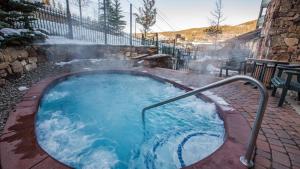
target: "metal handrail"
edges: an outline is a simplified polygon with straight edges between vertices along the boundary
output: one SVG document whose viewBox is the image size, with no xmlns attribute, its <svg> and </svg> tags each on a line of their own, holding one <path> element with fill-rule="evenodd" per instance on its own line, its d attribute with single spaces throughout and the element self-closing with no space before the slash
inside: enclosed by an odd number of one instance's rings
<svg viewBox="0 0 300 169">
<path fill-rule="evenodd" d="M 265 87 L 262 83 L 255 79 L 249 76 L 246 76 L 238 75 L 216 82 L 212 83 L 206 86 L 194 90 L 173 98 L 154 104 L 144 108 L 142 111 L 142 118 L 144 130 L 145 130 L 145 114 L 146 110 L 147 110 L 157 107 L 188 97 L 213 88 L 219 87 L 226 84 L 241 80 L 249 82 L 258 87 L 258 88 L 260 92 L 260 99 L 256 117 L 252 129 L 247 148 L 245 155 L 240 157 L 240 162 L 244 165 L 248 167 L 248 168 L 253 167 L 254 164 L 252 160 L 252 156 L 255 147 L 256 141 L 262 121 L 269 97 L 267 91 Z"/>
</svg>

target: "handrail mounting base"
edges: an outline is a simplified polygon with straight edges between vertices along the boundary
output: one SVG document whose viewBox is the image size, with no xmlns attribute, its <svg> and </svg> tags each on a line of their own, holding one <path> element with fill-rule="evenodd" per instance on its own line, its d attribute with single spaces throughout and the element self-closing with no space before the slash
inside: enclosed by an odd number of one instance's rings
<svg viewBox="0 0 300 169">
<path fill-rule="evenodd" d="M 240 162 L 244 165 L 249 168 L 252 168 L 254 166 L 254 162 L 251 160 L 249 161 L 243 156 L 240 157 Z"/>
</svg>

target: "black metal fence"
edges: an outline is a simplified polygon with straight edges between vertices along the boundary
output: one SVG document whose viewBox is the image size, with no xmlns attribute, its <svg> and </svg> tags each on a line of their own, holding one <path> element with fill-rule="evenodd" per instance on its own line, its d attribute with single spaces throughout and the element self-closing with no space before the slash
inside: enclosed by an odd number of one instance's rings
<svg viewBox="0 0 300 169">
<path fill-rule="evenodd" d="M 175 42 L 171 43 L 158 42 L 158 52 L 161 54 L 165 54 L 169 55 L 173 57 L 173 69 L 178 70 L 188 70 L 189 68 L 189 62 L 191 58 L 191 52 L 189 48 L 187 48 L 176 46 L 176 42 L 174 41 Z"/>
<path fill-rule="evenodd" d="M 38 19 L 33 22 L 31 26 L 38 29 L 43 29 L 49 33 L 49 35 L 56 36 L 61 36 L 69 38 L 70 32 L 71 30 L 73 36 L 72 39 L 81 40 L 100 44 L 117 45 L 129 45 L 138 46 L 142 45 L 144 46 L 157 45 L 157 39 L 153 38 L 148 39 L 140 37 L 134 37 L 130 38 L 130 35 L 126 33 L 121 30 L 115 30 L 112 28 L 105 28 L 104 24 L 92 19 L 84 17 L 80 19 L 80 17 L 73 15 L 68 19 L 66 12 L 61 10 L 45 6 L 46 7 L 39 8 L 34 17 Z M 22 25 L 16 25 L 16 28 L 22 28 Z M 69 23 L 71 24 L 72 28 L 70 31 L 69 27 Z"/>
<path fill-rule="evenodd" d="M 101 44 L 116 45 L 149 46 L 156 46 L 158 49 L 158 53 L 171 55 L 173 57 L 174 61 L 173 69 L 180 70 L 184 69 L 188 69 L 188 61 L 190 60 L 191 54 L 188 49 L 176 46 L 175 40 L 172 42 L 168 42 L 158 41 L 158 33 L 154 36 L 145 38 L 144 36 L 139 37 L 133 36 L 131 39 L 130 35 L 120 30 L 115 30 L 110 27 L 109 29 L 103 25 L 106 24 L 85 17 L 81 18 L 75 15 L 68 17 L 67 12 L 62 10 L 56 9 L 48 6 L 44 6 L 46 7 L 39 8 L 35 15 L 36 20 L 30 25 L 34 28 L 46 31 L 49 35 L 54 36 L 62 36 L 68 38 L 71 30 L 72 38 L 72 39 L 79 40 Z M 18 28 L 23 28 L 23 25 L 16 24 L 15 27 Z M 71 24 L 71 28 L 70 30 L 69 24 Z"/>
</svg>

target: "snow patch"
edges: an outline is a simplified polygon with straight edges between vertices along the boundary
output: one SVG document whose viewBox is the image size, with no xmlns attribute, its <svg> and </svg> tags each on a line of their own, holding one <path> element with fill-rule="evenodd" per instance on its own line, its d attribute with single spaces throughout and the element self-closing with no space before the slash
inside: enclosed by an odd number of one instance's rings
<svg viewBox="0 0 300 169">
<path fill-rule="evenodd" d="M 41 22 L 40 20 L 36 20 L 34 24 L 38 25 L 39 29 L 46 29 L 50 34 L 61 35 L 61 36 L 52 36 L 44 42 L 42 43 L 36 43 L 40 45 L 46 44 L 44 45 L 53 44 L 82 44 L 86 45 L 99 44 L 104 44 L 105 42 L 105 36 L 104 32 L 89 29 L 89 28 L 73 25 L 73 37 L 74 39 L 68 39 L 62 36 L 66 36 L 68 35 L 68 25 L 64 23 L 60 23 L 49 21 L 44 20 Z M 129 36 L 129 34 L 125 33 L 121 37 L 116 35 L 107 34 L 107 42 L 108 44 L 117 45 L 130 45 Z M 141 44 L 141 40 L 134 38 L 133 39 L 133 44 L 136 46 L 144 46 L 142 45 Z M 91 39 L 94 42 L 90 42 Z M 41 24 L 41 23 L 45 23 L 46 24 Z M 74 40 L 76 39 L 80 39 L 78 40 Z"/>
<path fill-rule="evenodd" d="M 67 62 L 59 62 L 55 63 L 55 65 L 60 66 L 62 66 L 71 64 L 81 61 L 79 59 L 75 59 Z"/>
<path fill-rule="evenodd" d="M 222 98 L 212 92 L 208 91 L 206 91 L 202 93 L 204 94 L 211 99 L 220 105 L 223 110 L 228 111 L 233 111 L 234 109 L 235 108 L 231 107 L 229 103 L 228 103 Z"/>
<path fill-rule="evenodd" d="M 45 42 L 41 44 L 84 44 L 86 45 L 97 44 L 95 43 L 82 40 L 68 39 L 64 37 L 56 36 L 49 36 L 49 38 L 45 40 Z"/>
<path fill-rule="evenodd" d="M 85 70 L 93 70 L 90 68 L 82 68 Z"/>
<path fill-rule="evenodd" d="M 0 31 L 3 35 L 5 37 L 14 36 L 18 36 L 22 34 L 20 33 L 24 33 L 30 31 L 27 29 L 18 29 L 6 28 L 2 28 Z"/>
<path fill-rule="evenodd" d="M 221 69 L 217 68 L 211 64 L 208 64 L 206 68 L 207 71 L 211 74 L 218 74 L 220 70 Z"/>
<path fill-rule="evenodd" d="M 70 65 L 74 63 L 83 62 L 87 61 L 93 63 L 97 63 L 102 61 L 105 59 L 73 59 L 73 60 L 65 62 L 59 62 L 55 63 L 55 65 L 60 66 Z"/>
<path fill-rule="evenodd" d="M 19 91 L 25 91 L 29 89 L 25 86 L 21 86 L 19 87 L 18 88 Z"/>
</svg>

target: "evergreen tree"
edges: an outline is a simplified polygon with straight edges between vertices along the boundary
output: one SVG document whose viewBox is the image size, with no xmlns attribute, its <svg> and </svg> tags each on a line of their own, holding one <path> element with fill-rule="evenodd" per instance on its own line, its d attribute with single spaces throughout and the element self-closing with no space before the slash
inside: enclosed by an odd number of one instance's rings
<svg viewBox="0 0 300 169">
<path fill-rule="evenodd" d="M 2 0 L 0 3 L 0 40 L 0 45 L 13 44 L 26 44 L 31 42 L 35 40 L 43 40 L 47 37 L 42 32 L 36 31 L 32 28 L 32 23 L 35 19 L 33 14 L 38 8 L 42 6 L 42 4 L 38 2 L 29 2 L 22 0 L 17 1 L 13 0 Z M 12 29 L 15 27 L 21 27 L 25 29 Z"/>
<path fill-rule="evenodd" d="M 122 14 L 121 3 L 120 5 L 120 0 L 106 0 L 106 22 L 108 33 L 115 34 L 121 33 L 124 30 L 126 23 L 123 19 L 124 17 Z M 98 8 L 98 14 L 99 12 L 98 18 L 98 23 L 99 21 L 100 25 L 104 25 L 104 7 L 103 0 L 99 0 L 98 3 L 99 7 Z"/>
<path fill-rule="evenodd" d="M 111 8 L 112 10 L 110 15 L 112 15 L 109 17 L 110 21 L 109 19 L 109 24 L 110 24 L 114 33 L 117 34 L 121 33 L 124 29 L 126 24 L 126 21 L 123 20 L 124 16 L 122 15 L 122 11 L 121 7 L 120 0 L 113 0 L 112 4 L 112 8 Z"/>
<path fill-rule="evenodd" d="M 137 23 L 141 24 L 143 28 L 142 30 L 146 38 L 148 32 L 150 31 L 151 26 L 153 26 L 156 22 L 156 16 L 157 12 L 155 6 L 155 0 L 143 0 L 144 5 L 143 8 L 139 8 L 139 12 L 136 16 Z"/>
<path fill-rule="evenodd" d="M 112 9 L 112 5 L 111 0 L 105 0 L 106 4 L 106 21 L 108 31 L 110 27 L 111 27 L 109 22 L 111 21 L 110 17 L 113 10 Z M 98 3 L 98 11 L 99 15 L 98 18 L 98 22 L 101 24 L 99 25 L 104 25 L 104 5 L 103 0 L 99 0 Z"/>
</svg>

